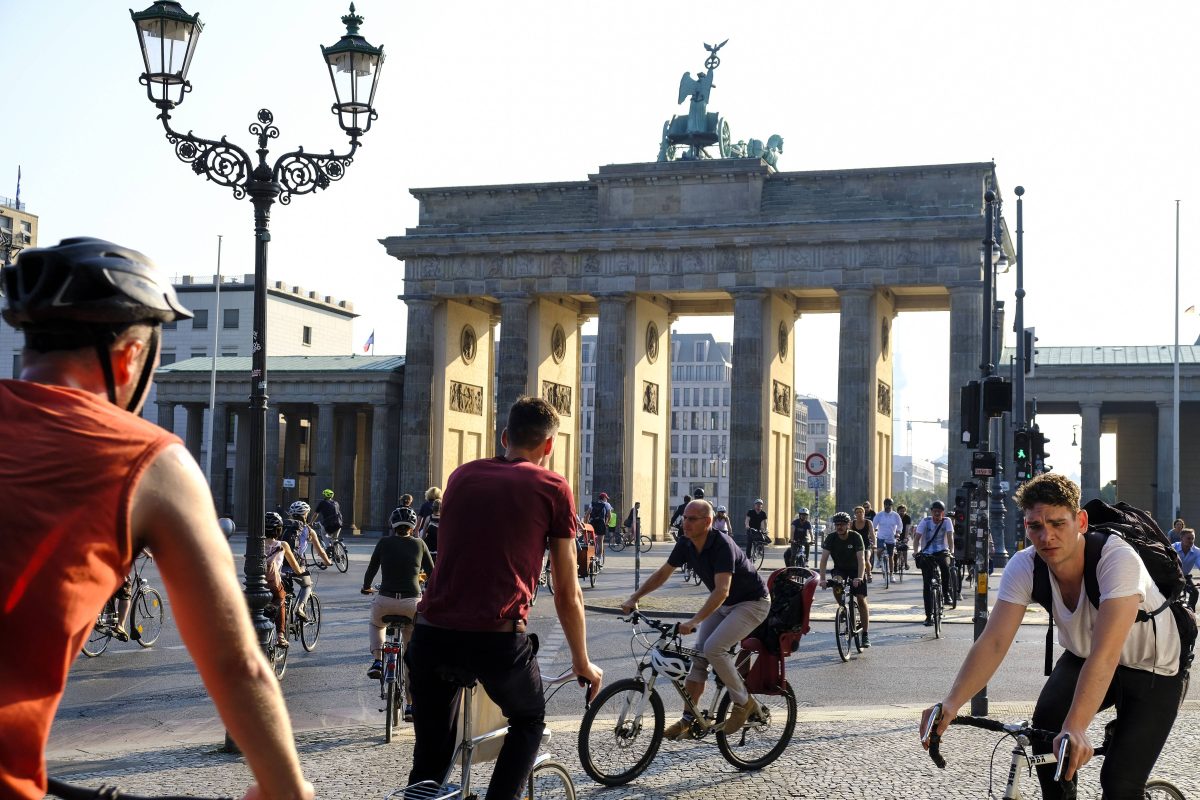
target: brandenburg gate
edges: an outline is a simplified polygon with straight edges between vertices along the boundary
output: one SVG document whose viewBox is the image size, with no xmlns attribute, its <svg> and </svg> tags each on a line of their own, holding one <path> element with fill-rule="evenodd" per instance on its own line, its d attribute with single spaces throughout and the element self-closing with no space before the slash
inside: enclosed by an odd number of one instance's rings
<svg viewBox="0 0 1200 800">
<path fill-rule="evenodd" d="M 929 391 L 945 392 L 950 404 L 950 485 L 968 479 L 970 453 L 958 443 L 960 386 L 978 376 L 982 336 L 984 191 L 997 186 L 992 162 L 784 173 L 757 156 L 603 166 L 585 181 L 413 189 L 420 206 L 418 226 L 381 241 L 388 253 L 404 262 L 404 300 L 408 315 L 400 469 L 405 492 L 440 484 L 459 463 L 500 452 L 498 440 L 509 405 L 521 393 L 548 397 L 563 417 L 551 467 L 579 487 L 581 435 L 594 434 L 594 487 L 606 490 L 623 516 L 636 500 L 648 531 L 661 537 L 666 529 L 671 407 L 670 328 L 678 315 L 733 315 L 734 323 L 729 441 L 730 498 L 721 498 L 737 516 L 760 496 L 766 501 L 771 532 L 782 535 L 792 515 L 794 383 L 797 357 L 832 343 L 795 340 L 795 323 L 802 314 L 840 313 L 836 494 L 843 508 L 868 499 L 876 506 L 890 492 L 892 453 L 892 321 L 904 311 L 950 310 L 950 362 L 924 379 Z M 581 431 L 581 325 L 598 317 L 594 431 Z"/>
</svg>

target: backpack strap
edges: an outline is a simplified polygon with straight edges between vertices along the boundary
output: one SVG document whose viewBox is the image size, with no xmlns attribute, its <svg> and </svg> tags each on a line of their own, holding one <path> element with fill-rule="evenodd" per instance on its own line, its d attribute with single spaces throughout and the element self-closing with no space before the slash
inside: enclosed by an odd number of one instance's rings
<svg viewBox="0 0 1200 800">
<path fill-rule="evenodd" d="M 1046 639 L 1044 674 L 1049 677 L 1053 669 L 1054 622 L 1052 606 L 1052 592 L 1048 567 L 1042 559 L 1035 553 L 1033 559 L 1033 576 L 1032 599 L 1040 605 L 1048 614 L 1048 625 Z"/>
<path fill-rule="evenodd" d="M 1099 529 L 1089 530 L 1085 533 L 1085 553 L 1084 586 L 1087 596 L 1093 607 L 1098 609 L 1100 604 L 1100 590 L 1098 582 L 1098 566 L 1101 555 L 1110 533 Z"/>
</svg>

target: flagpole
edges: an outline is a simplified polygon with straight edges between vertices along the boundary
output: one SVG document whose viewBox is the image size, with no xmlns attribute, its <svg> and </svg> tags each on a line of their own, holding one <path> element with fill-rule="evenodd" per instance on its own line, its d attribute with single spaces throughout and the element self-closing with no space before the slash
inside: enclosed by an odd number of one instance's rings
<svg viewBox="0 0 1200 800">
<path fill-rule="evenodd" d="M 210 322 L 213 328 L 213 348 L 211 361 L 208 444 L 206 448 L 206 454 L 205 473 L 210 483 L 210 490 L 215 489 L 215 477 L 212 473 L 212 466 L 213 432 L 215 428 L 216 363 L 219 341 L 220 319 L 221 258 L 222 235 L 218 235 L 218 247 L 215 282 L 215 308 L 213 316 Z"/>
<path fill-rule="evenodd" d="M 1180 201 L 1176 199 L 1175 240 L 1175 315 L 1173 381 L 1173 449 L 1171 519 L 1164 522 L 1170 522 L 1179 517 L 1180 509 L 1180 346 L 1179 342 L 1180 318 Z"/>
</svg>

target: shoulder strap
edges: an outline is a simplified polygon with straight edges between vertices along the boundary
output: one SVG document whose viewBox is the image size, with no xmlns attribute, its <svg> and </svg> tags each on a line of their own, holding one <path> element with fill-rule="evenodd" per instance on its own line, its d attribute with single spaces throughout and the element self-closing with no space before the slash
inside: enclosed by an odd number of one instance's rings
<svg viewBox="0 0 1200 800">
<path fill-rule="evenodd" d="M 1098 564 L 1105 544 L 1110 534 L 1097 530 L 1089 530 L 1085 535 L 1085 557 L 1084 586 L 1089 600 L 1094 607 L 1098 608 L 1100 604 L 1100 591 L 1098 583 Z"/>
<path fill-rule="evenodd" d="M 1033 559 L 1033 576 L 1032 599 L 1045 609 L 1048 615 L 1048 625 L 1046 637 L 1044 672 L 1046 676 L 1050 675 L 1053 669 L 1054 622 L 1052 606 L 1052 591 L 1048 568 L 1044 561 L 1035 553 Z"/>
</svg>

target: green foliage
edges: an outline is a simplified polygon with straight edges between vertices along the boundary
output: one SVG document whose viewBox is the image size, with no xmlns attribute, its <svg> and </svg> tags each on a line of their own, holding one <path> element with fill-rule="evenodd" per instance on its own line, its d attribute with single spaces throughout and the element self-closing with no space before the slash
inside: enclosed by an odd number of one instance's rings
<svg viewBox="0 0 1200 800">
<path fill-rule="evenodd" d="M 934 500 L 941 500 L 949 509 L 953 509 L 953 499 L 949 494 L 947 484 L 938 484 L 933 491 L 918 489 L 901 491 L 894 494 L 893 499 L 897 505 L 902 504 L 906 506 L 910 515 L 915 519 L 919 519 Z"/>
<path fill-rule="evenodd" d="M 1114 504 L 1118 501 L 1117 492 L 1117 483 L 1115 480 L 1111 480 L 1101 489 L 1100 496 L 1103 501 L 1110 504 Z"/>
<path fill-rule="evenodd" d="M 793 517 L 797 508 L 806 507 L 810 509 L 810 521 L 818 516 L 823 520 L 836 511 L 835 498 L 832 492 L 822 491 L 820 495 L 820 505 L 818 509 L 814 491 L 803 486 L 795 488 L 793 506 Z"/>
</svg>

